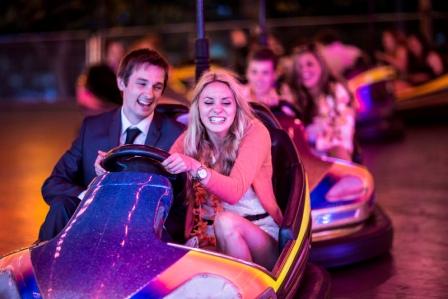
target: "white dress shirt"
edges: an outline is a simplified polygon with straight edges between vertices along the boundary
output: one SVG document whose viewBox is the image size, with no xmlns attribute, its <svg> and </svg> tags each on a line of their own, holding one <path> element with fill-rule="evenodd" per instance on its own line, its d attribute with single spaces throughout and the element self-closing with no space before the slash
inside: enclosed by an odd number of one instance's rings
<svg viewBox="0 0 448 299">
<path fill-rule="evenodd" d="M 129 128 L 139 128 L 141 132 L 136 138 L 133 143 L 134 144 L 145 144 L 146 139 L 150 125 L 152 121 L 154 114 L 155 113 L 153 113 L 135 125 L 132 125 L 131 123 L 125 115 L 122 107 L 121 112 L 121 124 L 120 145 L 124 144 L 124 143 L 126 139 L 126 130 Z"/>
</svg>

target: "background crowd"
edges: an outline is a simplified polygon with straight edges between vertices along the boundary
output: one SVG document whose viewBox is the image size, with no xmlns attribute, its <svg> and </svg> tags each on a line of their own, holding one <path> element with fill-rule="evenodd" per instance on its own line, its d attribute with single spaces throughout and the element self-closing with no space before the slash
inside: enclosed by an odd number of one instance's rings
<svg viewBox="0 0 448 299">
<path fill-rule="evenodd" d="M 316 154 L 351 160 L 354 154 L 354 143 L 357 103 L 348 84 L 349 80 L 362 72 L 385 64 L 394 70 L 395 77 L 392 85 L 395 92 L 433 80 L 446 72 L 447 59 L 443 56 L 418 32 L 405 33 L 394 29 L 387 29 L 382 32 L 380 47 L 370 56 L 366 51 L 346 42 L 347 37 L 342 38 L 343 33 L 328 29 L 319 32 L 313 39 L 298 41 L 288 54 L 278 37 L 268 33 L 265 44 L 260 44 L 260 33 L 255 29 L 253 33 L 242 30 L 233 30 L 229 32 L 229 39 L 232 46 L 232 52 L 227 61 L 211 61 L 211 69 L 225 68 L 235 73 L 241 83 L 246 86 L 245 92 L 248 99 L 260 102 L 268 106 L 275 112 L 288 113 L 300 119 L 304 124 L 309 144 Z M 163 44 L 156 34 L 150 34 L 128 45 L 118 40 L 109 41 L 105 48 L 102 62 L 88 66 L 78 80 L 77 89 L 77 101 L 87 114 L 95 114 L 108 110 L 121 103 L 118 89 L 114 83 L 116 68 L 120 59 L 127 51 L 139 48 L 151 48 L 163 53 Z M 178 102 L 189 105 L 190 93 L 194 84 L 194 65 L 170 68 L 170 79 L 163 100 L 169 102 Z"/>
</svg>

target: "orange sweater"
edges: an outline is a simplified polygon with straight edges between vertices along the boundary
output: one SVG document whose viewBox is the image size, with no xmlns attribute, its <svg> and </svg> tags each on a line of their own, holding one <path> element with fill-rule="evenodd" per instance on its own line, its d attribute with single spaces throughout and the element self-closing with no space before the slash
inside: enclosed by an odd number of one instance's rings
<svg viewBox="0 0 448 299">
<path fill-rule="evenodd" d="M 281 213 L 276 203 L 272 182 L 271 140 L 268 131 L 262 123 L 258 120 L 254 119 L 248 128 L 240 144 L 238 154 L 229 176 L 223 175 L 213 170 L 210 171 L 211 175 L 208 183 L 204 187 L 223 200 L 231 204 L 238 202 L 248 189 L 252 185 L 264 209 L 275 219 L 281 219 Z M 176 141 L 169 152 L 173 153 L 184 153 L 184 145 L 185 131 Z"/>
</svg>

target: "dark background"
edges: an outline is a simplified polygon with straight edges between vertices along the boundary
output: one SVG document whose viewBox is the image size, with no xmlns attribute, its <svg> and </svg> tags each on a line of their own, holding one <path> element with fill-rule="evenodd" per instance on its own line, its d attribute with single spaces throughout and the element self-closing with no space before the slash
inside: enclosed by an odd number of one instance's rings
<svg viewBox="0 0 448 299">
<path fill-rule="evenodd" d="M 48 0 L 21 0 L 17 1 L 0 1 L 0 33 L 4 34 L 30 32 L 42 32 L 72 30 L 96 30 L 113 27 L 159 25 L 157 24 L 192 22 L 195 17 L 195 1 L 185 0 L 181 1 L 147 0 L 121 0 L 99 1 L 77 0 L 66 1 Z M 365 15 L 369 13 L 418 12 L 419 1 L 415 0 L 373 0 L 369 1 L 363 0 L 278 0 L 276 1 L 266 1 L 266 13 L 268 18 L 276 18 L 314 16 Z M 204 1 L 206 20 L 211 21 L 238 20 L 256 19 L 258 1 L 238 1 L 234 0 L 220 1 Z M 441 0 L 433 0 L 432 5 L 434 12 L 447 12 L 448 2 Z"/>
<path fill-rule="evenodd" d="M 80 73 L 92 62 L 92 41 L 102 41 L 96 56 L 103 57 L 106 43 L 118 40 L 127 46 L 147 35 L 157 36 L 159 43 L 158 48 L 168 59 L 174 67 L 192 64 L 194 59 L 196 1 L 130 0 L 91 1 L 83 0 L 60 1 L 50 0 L 28 0 L 10 1 L 0 1 L 0 103 L 50 103 L 74 101 L 76 81 Z M 382 30 L 393 28 L 408 32 L 420 31 L 423 18 L 430 18 L 429 36 L 433 46 L 443 54 L 444 59 L 448 61 L 447 33 L 448 23 L 448 1 L 438 0 L 332 0 L 282 0 L 278 1 L 266 0 L 267 29 L 281 41 L 287 55 L 298 43 L 310 40 L 323 30 L 330 28 L 337 31 L 341 39 L 362 49 L 371 57 L 380 47 L 380 38 Z M 206 0 L 203 5 L 206 24 L 206 34 L 210 42 L 210 54 L 212 62 L 227 67 L 231 67 L 232 48 L 229 37 L 231 30 L 240 29 L 252 35 L 258 23 L 258 1 L 216 1 Z M 425 1 L 431 4 L 432 10 L 425 12 L 420 8 Z"/>
</svg>

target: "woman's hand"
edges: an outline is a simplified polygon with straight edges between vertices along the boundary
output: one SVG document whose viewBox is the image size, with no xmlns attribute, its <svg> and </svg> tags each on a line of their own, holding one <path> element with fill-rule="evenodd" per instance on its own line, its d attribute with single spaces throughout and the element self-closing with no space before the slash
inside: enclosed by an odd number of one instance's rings
<svg viewBox="0 0 448 299">
<path fill-rule="evenodd" d="M 172 174 L 176 174 L 186 172 L 190 172 L 190 174 L 194 175 L 196 170 L 201 166 L 201 163 L 193 158 L 190 157 L 186 155 L 178 153 L 173 153 L 175 154 L 171 154 L 168 158 L 164 160 L 161 164 L 168 172 Z"/>
<path fill-rule="evenodd" d="M 101 162 L 105 157 L 107 153 L 100 150 L 98 151 L 98 155 L 95 161 L 94 166 L 96 175 L 98 176 L 102 175 L 106 173 L 106 171 L 100 164 Z"/>
</svg>

